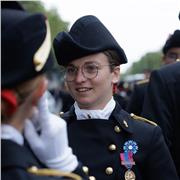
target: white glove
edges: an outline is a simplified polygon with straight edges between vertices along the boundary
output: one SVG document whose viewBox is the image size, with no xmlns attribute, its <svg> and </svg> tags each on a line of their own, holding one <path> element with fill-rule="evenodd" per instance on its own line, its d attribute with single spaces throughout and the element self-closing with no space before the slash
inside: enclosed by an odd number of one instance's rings
<svg viewBox="0 0 180 180">
<path fill-rule="evenodd" d="M 39 159 L 39 160 L 47 165 L 47 167 L 64 171 L 70 172 L 74 170 L 75 170 L 78 165 L 78 163 L 77 159 L 75 155 L 73 155 L 72 150 L 68 145 L 67 128 L 66 122 L 61 118 L 49 112 L 47 102 L 46 94 L 44 94 L 40 101 L 38 105 L 38 112 L 35 113 L 31 120 L 27 120 L 25 124 L 24 134 L 30 146 L 35 154 Z M 41 131 L 40 135 L 37 133 L 35 125 L 32 122 L 36 123 L 37 126 L 37 122 Z"/>
</svg>

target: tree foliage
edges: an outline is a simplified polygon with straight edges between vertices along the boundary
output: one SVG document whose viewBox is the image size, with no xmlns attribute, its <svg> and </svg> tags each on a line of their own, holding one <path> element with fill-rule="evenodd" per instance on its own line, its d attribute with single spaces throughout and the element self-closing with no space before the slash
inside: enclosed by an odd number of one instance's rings
<svg viewBox="0 0 180 180">
<path fill-rule="evenodd" d="M 127 70 L 126 74 L 132 74 L 143 73 L 145 69 L 154 70 L 154 69 L 158 69 L 161 65 L 161 52 L 150 52 L 146 53 L 139 61 L 133 63 L 131 67 Z"/>
</svg>

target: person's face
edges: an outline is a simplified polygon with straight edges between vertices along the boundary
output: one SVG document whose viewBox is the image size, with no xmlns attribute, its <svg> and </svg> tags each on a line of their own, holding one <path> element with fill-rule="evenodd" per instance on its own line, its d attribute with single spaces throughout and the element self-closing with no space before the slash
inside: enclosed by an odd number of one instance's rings
<svg viewBox="0 0 180 180">
<path fill-rule="evenodd" d="M 110 66 L 107 56 L 105 54 L 101 53 L 97 53 L 97 54 L 90 55 L 88 56 L 73 60 L 67 67 L 66 77 L 67 85 L 69 89 L 69 91 L 72 96 L 78 104 L 80 108 L 85 109 L 103 109 L 107 103 L 112 97 L 112 89 L 113 83 L 117 83 L 119 79 L 119 66 L 116 66 L 111 73 Z M 70 76 L 67 75 L 70 73 Z"/>
<path fill-rule="evenodd" d="M 180 47 L 177 47 L 169 49 L 165 55 L 163 57 L 163 63 L 166 64 L 170 64 L 176 62 L 177 59 L 180 59 Z"/>
</svg>

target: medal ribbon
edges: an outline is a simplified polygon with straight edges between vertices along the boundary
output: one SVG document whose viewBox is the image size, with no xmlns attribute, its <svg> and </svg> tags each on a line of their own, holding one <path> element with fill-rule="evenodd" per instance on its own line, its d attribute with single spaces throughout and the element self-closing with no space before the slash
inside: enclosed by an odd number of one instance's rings
<svg viewBox="0 0 180 180">
<path fill-rule="evenodd" d="M 135 163 L 133 159 L 133 153 L 131 151 L 127 151 L 129 152 L 120 153 L 121 164 L 125 166 L 127 169 L 131 169 L 134 164 L 135 166 Z"/>
</svg>

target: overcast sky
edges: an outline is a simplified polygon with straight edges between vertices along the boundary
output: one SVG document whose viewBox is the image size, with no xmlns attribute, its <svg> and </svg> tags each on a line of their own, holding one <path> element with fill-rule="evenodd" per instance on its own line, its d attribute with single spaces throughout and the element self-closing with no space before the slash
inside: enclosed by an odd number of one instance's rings
<svg viewBox="0 0 180 180">
<path fill-rule="evenodd" d="M 175 29 L 180 29 L 180 22 L 178 18 L 180 7 L 180 0 L 42 0 L 45 4 L 47 8 L 55 6 L 58 10 L 59 14 L 63 20 L 68 21 L 71 27 L 75 20 L 82 16 L 91 14 L 97 16 L 110 31 L 124 50 L 128 58 L 128 65 L 123 65 L 122 69 L 126 70 L 133 62 L 137 60 L 148 52 L 156 51 L 160 49 L 164 43 L 170 33 L 173 33 Z"/>
</svg>

